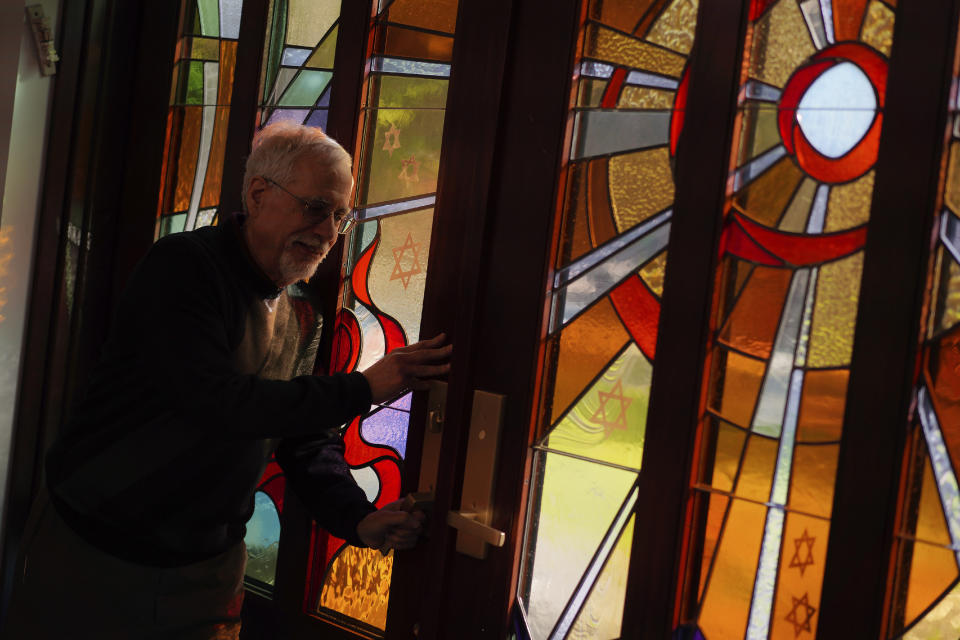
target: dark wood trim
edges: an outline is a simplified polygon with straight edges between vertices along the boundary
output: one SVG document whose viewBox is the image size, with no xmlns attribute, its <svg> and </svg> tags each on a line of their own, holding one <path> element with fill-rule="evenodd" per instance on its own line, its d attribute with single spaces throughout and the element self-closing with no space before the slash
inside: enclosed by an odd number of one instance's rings
<svg viewBox="0 0 960 640">
<path fill-rule="evenodd" d="M 899 478 L 915 372 L 932 219 L 938 190 L 948 94 L 953 68 L 958 2 L 950 0 L 899 3 L 888 78 L 884 127 L 876 168 L 876 183 L 867 240 L 851 366 L 818 628 L 818 638 L 879 637 L 884 610 L 884 600 L 888 581 Z"/>
<path fill-rule="evenodd" d="M 245 0 L 242 13 L 238 39 L 238 46 L 226 141 L 218 215 L 242 210 L 241 192 L 245 163 L 249 153 L 259 106 L 259 88 L 267 26 L 269 22 L 268 10 L 271 4 L 269 0 Z"/>
<path fill-rule="evenodd" d="M 656 352 L 636 512 L 643 518 L 634 531 L 623 628 L 623 638 L 670 638 L 677 617 L 678 589 L 682 587 L 683 553 L 687 517 L 691 508 L 690 467 L 700 415 L 704 365 L 713 305 L 714 273 L 728 173 L 742 54 L 742 43 L 748 3 L 741 0 L 721 0 L 701 3 L 694 48 L 689 64 L 690 82 L 684 129 L 678 144 L 675 169 L 676 193 Z"/>
</svg>

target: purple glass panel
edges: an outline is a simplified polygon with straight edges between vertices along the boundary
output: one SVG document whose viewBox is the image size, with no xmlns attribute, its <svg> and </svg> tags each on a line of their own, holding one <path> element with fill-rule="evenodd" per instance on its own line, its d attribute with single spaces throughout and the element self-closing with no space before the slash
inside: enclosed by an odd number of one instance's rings
<svg viewBox="0 0 960 640">
<path fill-rule="evenodd" d="M 303 123 L 308 113 L 308 109 L 281 109 L 274 109 L 268 120 L 267 124 L 284 121 L 291 121 L 299 124 Z"/>
<path fill-rule="evenodd" d="M 321 128 L 321 130 L 326 131 L 328 116 L 328 109 L 318 109 L 312 113 L 305 123 L 308 126 Z"/>
<path fill-rule="evenodd" d="M 405 450 L 410 413 L 389 408 L 381 408 L 365 418 L 361 424 L 361 435 L 364 440 L 372 444 L 379 444 L 388 446 L 397 451 L 402 459 L 405 455 Z"/>
</svg>

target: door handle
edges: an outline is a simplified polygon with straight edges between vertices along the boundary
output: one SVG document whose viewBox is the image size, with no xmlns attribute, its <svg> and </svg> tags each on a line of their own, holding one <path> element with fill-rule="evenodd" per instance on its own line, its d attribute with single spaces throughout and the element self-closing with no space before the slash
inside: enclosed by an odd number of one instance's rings
<svg viewBox="0 0 960 640">
<path fill-rule="evenodd" d="M 497 547 L 502 547 L 505 542 L 506 536 L 504 532 L 477 521 L 478 513 L 454 511 L 450 510 L 447 515 L 447 521 L 448 525 L 469 536 L 480 539 L 485 543 Z"/>
<path fill-rule="evenodd" d="M 458 552 L 480 559 L 485 559 L 488 545 L 503 547 L 506 537 L 505 533 L 490 526 L 493 513 L 492 505 L 497 463 L 499 438 L 506 396 L 477 390 L 474 392 L 466 459 L 463 475 L 463 486 L 460 503 L 461 511 L 448 511 L 447 523 L 457 530 L 456 548 Z"/>
</svg>

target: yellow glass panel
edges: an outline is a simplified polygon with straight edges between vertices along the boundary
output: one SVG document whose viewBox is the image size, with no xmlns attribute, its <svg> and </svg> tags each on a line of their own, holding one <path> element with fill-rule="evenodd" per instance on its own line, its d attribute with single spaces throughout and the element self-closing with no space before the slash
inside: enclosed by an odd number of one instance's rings
<svg viewBox="0 0 960 640">
<path fill-rule="evenodd" d="M 691 51 L 697 19 L 698 0 L 673 0 L 669 6 L 662 12 L 647 34 L 647 40 L 687 55 Z"/>
<path fill-rule="evenodd" d="M 307 60 L 305 66 L 310 68 L 333 69 L 339 26 L 337 25 L 317 47 Z"/>
<path fill-rule="evenodd" d="M 717 421 L 717 433 L 716 452 L 714 460 L 711 484 L 716 489 L 728 492 L 732 491 L 734 482 L 747 436 L 747 431 L 732 426 L 721 421 Z"/>
<path fill-rule="evenodd" d="M 864 253 L 860 251 L 852 256 L 824 265 L 819 272 L 807 365 L 812 368 L 848 365 L 850 361 Z"/>
<path fill-rule="evenodd" d="M 950 546 L 951 542 L 936 481 L 933 472 L 931 463 L 928 455 L 924 455 L 924 465 L 921 489 L 921 494 L 915 536 L 922 541 Z"/>
<path fill-rule="evenodd" d="M 631 86 L 626 86 L 622 89 L 618 104 L 618 108 L 649 109 L 672 109 L 676 92 L 645 87 Z M 598 97 L 595 105 L 591 106 L 599 106 L 600 100 Z"/>
<path fill-rule="evenodd" d="M 825 559 L 829 532 L 829 521 L 788 512 L 785 521 L 776 595 L 771 623 L 770 638 L 778 639 L 783 638 L 815 638 L 819 615 Z"/>
<path fill-rule="evenodd" d="M 958 577 L 956 554 L 950 549 L 920 542 L 904 541 L 905 545 L 912 545 L 912 553 L 910 563 L 910 574 L 905 615 L 905 624 L 909 625 L 947 589 Z"/>
<path fill-rule="evenodd" d="M 858 226 L 867 222 L 870 214 L 875 172 L 872 170 L 860 178 L 850 183 L 831 187 L 825 224 L 825 231 L 829 232 L 842 230 Z"/>
<path fill-rule="evenodd" d="M 674 198 L 674 185 L 668 150 L 664 147 L 655 149 L 614 156 L 609 161 L 609 177 L 610 195 L 618 233 L 622 233 L 671 205 Z"/>
<path fill-rule="evenodd" d="M 655 72 L 679 78 L 682 73 L 686 60 L 685 56 L 673 53 L 605 27 L 592 23 L 587 28 L 584 55 L 602 61 Z"/>
<path fill-rule="evenodd" d="M 960 142 L 952 141 L 950 148 L 950 156 L 948 164 L 948 171 L 945 186 L 945 202 L 954 212 L 960 215 Z"/>
<path fill-rule="evenodd" d="M 795 193 L 787 209 L 779 223 L 778 228 L 784 231 L 804 233 L 817 188 L 817 182 L 807 177 L 801 184 Z"/>
<path fill-rule="evenodd" d="M 940 260 L 942 265 L 946 267 L 946 280 L 941 286 L 940 297 L 944 300 L 942 310 L 938 307 L 936 311 L 940 311 L 939 324 L 939 329 L 944 330 L 951 328 L 960 321 L 960 266 L 952 258 L 950 254 L 941 248 Z"/>
<path fill-rule="evenodd" d="M 571 628 L 568 637 L 586 640 L 603 640 L 620 637 L 626 591 L 629 562 L 634 525 L 636 517 L 632 515 L 619 538 L 580 613 Z"/>
<path fill-rule="evenodd" d="M 749 67 L 750 75 L 775 86 L 782 87 L 795 69 L 799 65 L 815 52 L 805 21 L 795 0 L 780 0 L 754 24 Z"/>
<path fill-rule="evenodd" d="M 903 636 L 902 640 L 920 640 L 943 639 L 960 637 L 960 584 L 952 588 L 936 605 Z"/>
<path fill-rule="evenodd" d="M 781 143 L 777 120 L 778 114 L 777 108 L 772 105 L 765 105 L 749 104 L 741 108 L 741 118 L 740 145 L 737 165 L 741 166 L 751 159 Z"/>
<path fill-rule="evenodd" d="M 608 466 L 580 460 L 561 454 L 541 454 L 545 459 L 537 513 L 532 514 L 534 535 L 529 537 L 523 580 L 519 593 L 529 595 L 525 602 L 531 632 L 537 637 L 546 637 L 559 617 L 564 606 L 576 587 L 633 484 L 637 474 Z"/>
<path fill-rule="evenodd" d="M 194 59 L 211 60 L 219 60 L 220 40 L 216 38 L 193 37 L 192 40 L 191 53 L 190 57 Z"/>
<path fill-rule="evenodd" d="M 580 107 L 596 108 L 600 106 L 608 81 L 603 79 L 591 78 L 582 77 L 579 82 L 578 95 L 576 105 Z M 622 106 L 623 94 L 628 89 L 632 89 L 636 87 L 624 87 L 621 96 L 621 108 Z"/>
<path fill-rule="evenodd" d="M 584 389 L 611 361 L 623 348 L 630 338 L 608 298 L 604 298 L 569 324 L 561 333 L 558 353 L 556 358 L 553 402 L 550 420 L 554 421 L 564 414 L 570 405 Z"/>
<path fill-rule="evenodd" d="M 797 441 L 801 443 L 826 442 L 839 442 L 842 429 L 849 370 L 845 369 L 831 369 L 829 370 L 810 370 L 805 373 L 798 420 Z"/>
<path fill-rule="evenodd" d="M 632 342 L 553 429 L 544 444 L 552 450 L 568 452 L 588 459 L 611 463 L 639 470 L 642 454 L 652 365 Z"/>
<path fill-rule="evenodd" d="M 706 638 L 743 638 L 745 635 L 767 509 L 761 505 L 734 499 L 730 507 L 728 518 L 720 539 L 712 573 L 707 584 L 698 623 Z"/>
<path fill-rule="evenodd" d="M 749 426 L 767 363 L 763 360 L 744 356 L 735 352 L 715 353 L 714 360 L 715 373 L 710 387 L 712 391 L 711 406 L 722 416 L 734 424 L 744 427 Z"/>
<path fill-rule="evenodd" d="M 369 204 L 436 192 L 444 117 L 444 109 L 382 109 L 370 113 L 366 126 L 368 138 L 364 154 L 362 173 L 358 189 L 361 204 Z"/>
<path fill-rule="evenodd" d="M 398 320 L 406 333 L 408 344 L 418 340 L 433 216 L 433 208 L 386 218 L 380 220 L 381 240 L 371 263 L 368 284 L 370 296 L 380 310 Z"/>
<path fill-rule="evenodd" d="M 734 206 L 745 215 L 768 227 L 774 227 L 781 217 L 797 186 L 805 176 L 790 157 L 784 157 L 753 182 L 734 196 Z"/>
<path fill-rule="evenodd" d="M 578 162 L 571 163 L 566 178 L 566 190 L 564 206 L 563 225 L 561 235 L 561 244 L 557 259 L 559 268 L 573 261 L 593 248 L 590 236 L 587 211 L 587 163 Z"/>
<path fill-rule="evenodd" d="M 778 441 L 774 439 L 756 435 L 750 435 L 735 491 L 736 496 L 764 502 L 769 500 L 774 468 L 776 463 L 778 448 Z"/>
<path fill-rule="evenodd" d="M 389 590 L 392 573 L 393 553 L 383 556 L 376 549 L 360 548 L 347 545 L 332 561 L 321 593 L 320 606 L 359 620 L 380 629 L 385 629 L 389 596 Z"/>
<path fill-rule="evenodd" d="M 666 265 L 667 263 L 667 252 L 665 251 L 659 254 L 639 271 L 639 275 L 650 288 L 657 296 L 662 296 Z"/>
<path fill-rule="evenodd" d="M 286 30 L 286 42 L 287 46 L 314 47 L 335 22 L 339 19 L 341 2 L 337 0 L 318 2 L 311 0 L 289 0 L 288 7 Z"/>
<path fill-rule="evenodd" d="M 835 481 L 839 449 L 839 445 L 807 445 L 799 444 L 795 446 L 792 467 L 792 473 L 788 506 L 791 509 L 829 518 L 831 516 Z"/>
<path fill-rule="evenodd" d="M 895 12 L 879 0 L 872 0 L 868 8 L 861 31 L 861 40 L 889 57 L 892 47 Z"/>
</svg>

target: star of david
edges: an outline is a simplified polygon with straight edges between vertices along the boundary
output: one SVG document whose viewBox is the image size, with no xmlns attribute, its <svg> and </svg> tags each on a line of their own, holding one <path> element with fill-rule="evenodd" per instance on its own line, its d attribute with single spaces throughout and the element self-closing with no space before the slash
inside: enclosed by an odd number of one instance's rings
<svg viewBox="0 0 960 640">
<path fill-rule="evenodd" d="M 795 637 L 799 637 L 800 633 L 804 631 L 812 632 L 810 621 L 816 609 L 810 606 L 808 600 L 808 595 L 806 592 L 801 599 L 791 596 L 793 603 L 793 608 L 787 615 L 785 619 L 794 625 Z"/>
<path fill-rule="evenodd" d="M 794 540 L 795 548 L 795 552 L 788 567 L 792 568 L 794 567 L 799 568 L 802 577 L 806 567 L 814 564 L 814 560 L 812 554 L 812 548 L 815 541 L 815 537 L 809 537 L 806 527 L 802 536 Z M 806 556 L 801 560 L 801 548 L 806 544 Z"/>
<path fill-rule="evenodd" d="M 390 281 L 400 279 L 405 290 L 408 286 L 411 277 L 422 272 L 421 266 L 419 263 L 419 251 L 420 245 L 415 243 L 412 238 L 412 234 L 409 232 L 404 244 L 393 249 L 395 261 L 395 267 L 390 278 Z M 412 252 L 412 261 L 408 260 L 405 262 L 412 263 L 408 269 L 403 268 L 402 263 L 408 250 Z"/>
<path fill-rule="evenodd" d="M 624 397 L 622 390 L 622 384 L 619 379 L 609 393 L 599 390 L 600 406 L 592 416 L 591 420 L 599 423 L 604 427 L 605 435 L 609 436 L 614 429 L 627 430 L 626 411 L 632 401 L 631 399 Z M 607 408 L 610 403 L 618 404 L 620 408 L 615 419 L 610 419 L 607 412 Z"/>
<path fill-rule="evenodd" d="M 382 149 L 387 151 L 392 158 L 392 152 L 400 147 L 399 138 L 400 131 L 392 122 L 389 130 L 385 132 L 385 142 Z"/>
<path fill-rule="evenodd" d="M 409 158 L 402 161 L 402 169 L 398 177 L 405 182 L 419 182 L 419 170 L 420 162 L 415 159 L 415 156 L 411 155 Z M 413 170 L 411 172 L 407 170 Z"/>
</svg>

